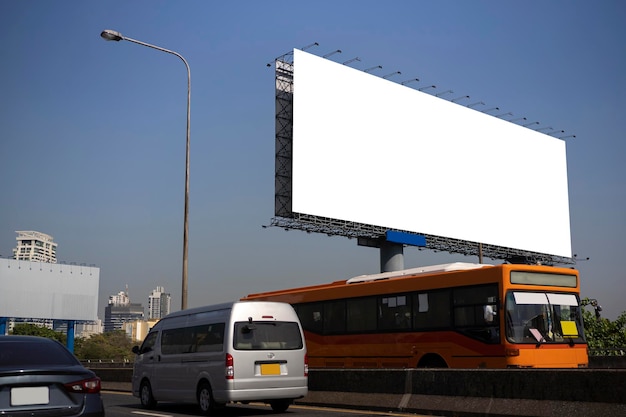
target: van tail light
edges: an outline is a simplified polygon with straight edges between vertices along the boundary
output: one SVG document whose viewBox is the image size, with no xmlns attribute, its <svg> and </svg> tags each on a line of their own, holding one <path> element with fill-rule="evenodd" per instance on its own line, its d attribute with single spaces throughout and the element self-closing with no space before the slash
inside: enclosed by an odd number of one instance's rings
<svg viewBox="0 0 626 417">
<path fill-rule="evenodd" d="M 309 369 L 308 366 L 308 356 L 309 355 L 305 354 L 304 359 L 304 376 L 307 377 L 308 377 L 308 373 Z"/>
<path fill-rule="evenodd" d="M 94 378 L 86 379 L 69 383 L 64 385 L 65 389 L 69 392 L 78 393 L 99 393 L 101 390 L 101 380 L 98 376 Z"/>
<path fill-rule="evenodd" d="M 228 353 L 226 353 L 225 362 L 225 376 L 227 380 L 231 380 L 234 379 L 234 360 L 232 355 Z"/>
</svg>

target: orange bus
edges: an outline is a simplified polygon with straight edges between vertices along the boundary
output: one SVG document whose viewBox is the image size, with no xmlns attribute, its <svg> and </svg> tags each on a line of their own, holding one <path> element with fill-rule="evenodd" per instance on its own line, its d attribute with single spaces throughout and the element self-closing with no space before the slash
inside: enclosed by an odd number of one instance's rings
<svg viewBox="0 0 626 417">
<path fill-rule="evenodd" d="M 570 268 L 517 264 L 489 265 L 459 262 L 362 276 L 326 284 L 247 295 L 243 300 L 267 300 L 288 302 L 294 306 L 305 332 L 310 368 L 399 368 L 432 367 L 467 368 L 584 368 L 588 366 L 587 346 L 584 335 L 578 271 Z"/>
</svg>

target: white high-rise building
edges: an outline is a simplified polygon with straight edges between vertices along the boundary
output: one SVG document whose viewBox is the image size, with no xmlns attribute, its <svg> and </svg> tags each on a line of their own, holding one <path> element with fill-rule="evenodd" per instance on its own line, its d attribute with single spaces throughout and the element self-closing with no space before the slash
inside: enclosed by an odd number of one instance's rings
<svg viewBox="0 0 626 417">
<path fill-rule="evenodd" d="M 110 295 L 109 298 L 108 304 L 110 305 L 119 306 L 126 306 L 130 304 L 130 299 L 128 295 L 128 290 L 124 291 L 120 291 L 118 294 L 114 295 Z"/>
<path fill-rule="evenodd" d="M 148 319 L 158 319 L 164 317 L 170 313 L 171 307 L 171 296 L 169 293 L 165 293 L 164 287 L 158 285 L 152 292 L 148 298 Z"/>
<path fill-rule="evenodd" d="M 35 261 L 49 263 L 57 263 L 56 253 L 57 243 L 53 242 L 53 237 L 44 233 L 33 231 L 16 231 L 17 235 L 17 247 L 13 251 L 13 258 L 17 260 Z"/>
</svg>

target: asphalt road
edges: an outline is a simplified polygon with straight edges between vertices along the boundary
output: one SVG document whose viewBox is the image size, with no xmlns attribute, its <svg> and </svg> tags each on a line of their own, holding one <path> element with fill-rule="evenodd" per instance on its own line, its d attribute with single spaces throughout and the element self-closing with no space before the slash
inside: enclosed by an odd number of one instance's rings
<svg viewBox="0 0 626 417">
<path fill-rule="evenodd" d="M 105 413 L 107 417 L 171 417 L 202 416 L 197 406 L 188 404 L 171 404 L 167 403 L 159 404 L 155 410 L 145 410 L 140 404 L 139 399 L 126 392 L 120 392 L 104 391 L 102 395 L 105 407 Z M 293 405 L 281 416 L 288 417 L 369 417 L 376 416 L 421 417 L 415 414 L 371 412 L 360 410 L 336 409 Z M 249 405 L 230 405 L 220 411 L 219 416 L 232 417 L 277 416 L 269 406 L 261 404 L 253 404 Z"/>
</svg>

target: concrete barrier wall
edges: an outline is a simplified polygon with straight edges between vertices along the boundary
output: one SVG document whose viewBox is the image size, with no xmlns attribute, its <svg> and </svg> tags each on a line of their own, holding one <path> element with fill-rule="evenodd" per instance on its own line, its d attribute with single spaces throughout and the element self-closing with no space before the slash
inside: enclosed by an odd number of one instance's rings
<svg viewBox="0 0 626 417">
<path fill-rule="evenodd" d="M 348 407 L 362 409 L 392 411 L 404 411 L 443 416 L 583 416 L 587 417 L 626 416 L 626 369 L 570 369 L 494 370 L 478 369 L 466 370 L 442 369 L 368 370 L 322 370 L 314 369 L 309 372 L 309 394 L 297 402 L 301 404 Z M 103 389 L 130 389 L 132 368 L 118 369 L 93 369 L 103 381 Z"/>
<path fill-rule="evenodd" d="M 526 370 L 492 370 L 478 369 L 466 370 L 444 369 L 365 370 L 344 370 L 314 370 L 309 373 L 309 389 L 313 391 L 435 395 L 543 400 L 552 401 L 584 401 L 614 403 L 626 403 L 626 370 L 592 370 L 588 369 L 554 370 L 542 370 L 538 369 Z"/>
<path fill-rule="evenodd" d="M 617 369 L 626 369 L 626 356 L 589 356 L 589 368 Z"/>
</svg>

